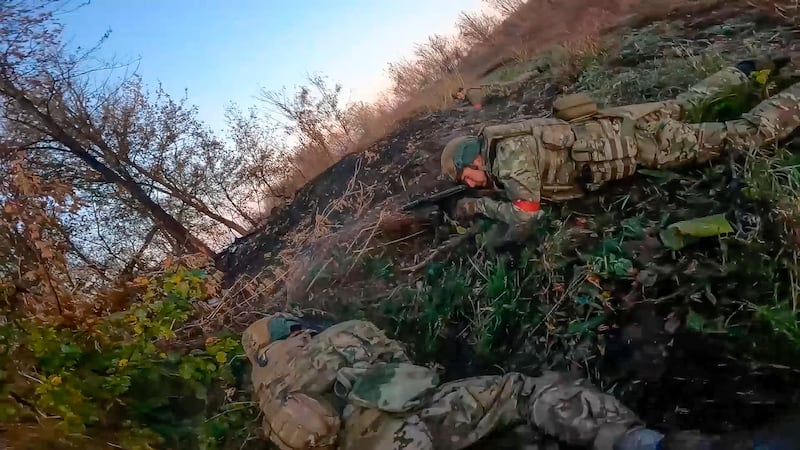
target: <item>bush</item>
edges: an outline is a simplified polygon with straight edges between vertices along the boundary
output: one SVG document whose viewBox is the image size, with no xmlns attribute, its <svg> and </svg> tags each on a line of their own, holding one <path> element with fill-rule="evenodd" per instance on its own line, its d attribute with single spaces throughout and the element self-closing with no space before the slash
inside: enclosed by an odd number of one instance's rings
<svg viewBox="0 0 800 450">
<path fill-rule="evenodd" d="M 52 448 L 56 445 L 73 444 L 85 449 L 88 441 L 108 442 L 126 449 L 146 449 L 155 447 L 209 449 L 225 446 L 223 439 L 241 441 L 247 430 L 246 421 L 256 413 L 250 401 L 236 401 L 240 393 L 236 387 L 246 364 L 238 337 L 225 335 L 208 338 L 199 348 L 181 348 L 174 344 L 177 329 L 189 319 L 194 303 L 213 293 L 211 278 L 205 270 L 176 266 L 155 277 L 134 280 L 144 293 L 125 310 L 80 329 L 56 326 L 32 319 L 13 320 L 0 327 L 0 362 L 5 380 L 2 393 L 16 400 L 0 409 L 0 423 L 10 430 L 27 426 L 26 441 L 36 441 L 35 448 Z"/>
</svg>

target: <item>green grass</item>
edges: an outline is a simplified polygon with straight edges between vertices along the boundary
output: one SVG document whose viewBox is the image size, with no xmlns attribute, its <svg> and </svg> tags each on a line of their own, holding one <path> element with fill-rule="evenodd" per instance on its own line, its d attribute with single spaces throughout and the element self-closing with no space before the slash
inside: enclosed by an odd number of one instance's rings
<svg viewBox="0 0 800 450">
<path fill-rule="evenodd" d="M 694 55 L 689 48 L 683 49 L 684 57 L 650 60 L 630 70 L 613 69 L 599 61 L 586 67 L 579 75 L 574 90 L 588 92 L 602 106 L 613 106 L 652 101 L 671 99 L 694 83 L 724 67 L 727 63 L 720 55 L 712 52 L 700 56 Z"/>
</svg>

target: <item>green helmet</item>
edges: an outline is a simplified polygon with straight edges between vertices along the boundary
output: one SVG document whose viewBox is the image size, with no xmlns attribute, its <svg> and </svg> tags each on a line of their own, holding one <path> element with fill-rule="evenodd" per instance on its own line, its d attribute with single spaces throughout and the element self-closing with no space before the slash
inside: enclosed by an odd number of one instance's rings
<svg viewBox="0 0 800 450">
<path fill-rule="evenodd" d="M 288 338 L 294 331 L 298 331 L 304 328 L 300 320 L 292 315 L 285 313 L 277 313 L 258 320 L 251 324 L 244 332 L 242 336 L 243 349 L 252 362 L 256 362 L 260 354 L 260 351 L 273 342 Z"/>
<path fill-rule="evenodd" d="M 480 155 L 481 149 L 481 142 L 479 138 L 472 136 L 462 136 L 453 139 L 447 143 L 443 150 L 441 157 L 441 167 L 442 173 L 447 175 L 452 181 L 458 181 L 462 169 L 470 164 Z"/>
</svg>

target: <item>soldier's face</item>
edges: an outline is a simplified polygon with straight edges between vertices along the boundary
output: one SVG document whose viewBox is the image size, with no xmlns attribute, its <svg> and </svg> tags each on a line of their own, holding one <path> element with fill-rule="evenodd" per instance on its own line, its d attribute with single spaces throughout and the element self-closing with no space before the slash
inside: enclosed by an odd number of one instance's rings
<svg viewBox="0 0 800 450">
<path fill-rule="evenodd" d="M 461 178 L 460 177 L 461 182 L 472 188 L 483 188 L 488 187 L 488 177 L 486 173 L 483 169 L 483 163 L 482 159 L 479 155 L 471 165 L 462 169 Z"/>
<path fill-rule="evenodd" d="M 487 186 L 488 182 L 486 173 L 483 171 L 470 168 L 464 168 L 461 179 L 462 182 L 471 188 L 482 188 Z"/>
</svg>

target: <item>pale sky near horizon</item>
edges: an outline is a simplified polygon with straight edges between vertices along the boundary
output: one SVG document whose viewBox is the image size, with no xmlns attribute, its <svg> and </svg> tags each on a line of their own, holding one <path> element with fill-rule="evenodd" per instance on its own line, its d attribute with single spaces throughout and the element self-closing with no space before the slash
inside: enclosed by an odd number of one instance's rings
<svg viewBox="0 0 800 450">
<path fill-rule="evenodd" d="M 65 26 L 65 37 L 75 44 L 92 45 L 110 28 L 111 35 L 103 47 L 102 54 L 128 60 L 140 58 L 139 72 L 150 86 L 160 82 L 171 95 L 180 96 L 187 90 L 189 101 L 198 106 L 200 117 L 217 131 L 223 132 L 225 107 L 232 101 L 244 107 L 259 103 L 255 97 L 262 88 L 278 90 L 285 86 L 290 89 L 302 81 L 307 73 L 320 72 L 341 83 L 352 98 L 368 100 L 387 85 L 386 69 L 389 63 L 411 54 L 415 45 L 435 33 L 452 33 L 459 11 L 481 9 L 481 0 L 285 0 L 93 0 L 89 5 L 61 16 Z"/>
</svg>

